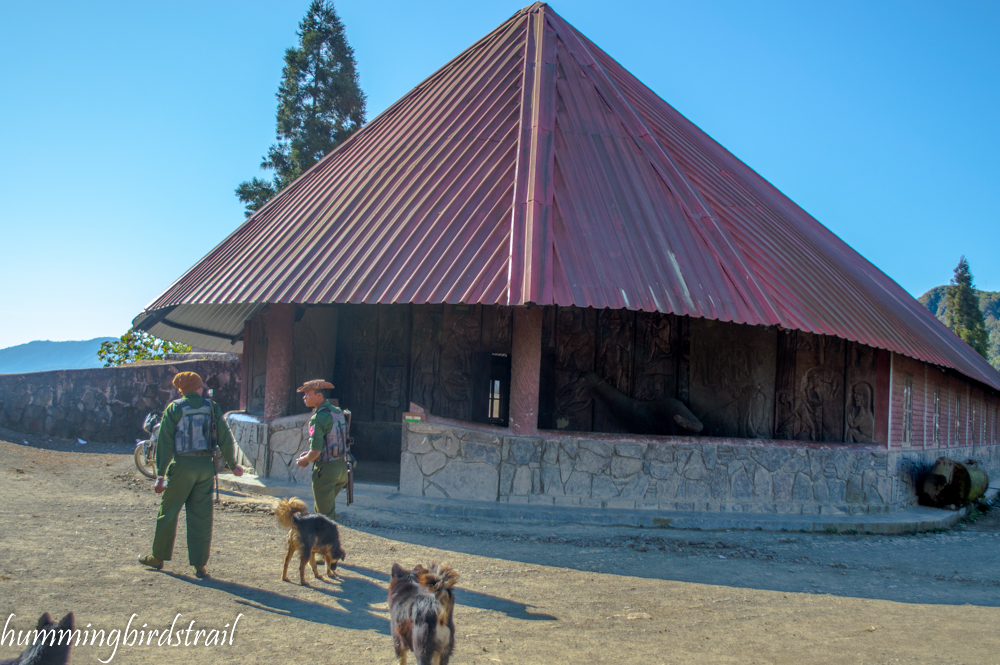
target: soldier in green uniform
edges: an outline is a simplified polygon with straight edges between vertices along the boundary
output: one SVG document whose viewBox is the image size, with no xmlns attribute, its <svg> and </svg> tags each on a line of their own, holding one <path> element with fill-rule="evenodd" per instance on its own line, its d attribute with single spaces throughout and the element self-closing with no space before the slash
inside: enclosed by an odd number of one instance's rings
<svg viewBox="0 0 1000 665">
<path fill-rule="evenodd" d="M 172 382 L 183 397 L 168 404 L 161 421 L 156 452 L 157 480 L 153 490 L 163 496 L 157 518 L 151 554 L 140 557 L 138 562 L 156 569 L 162 569 L 164 562 L 172 559 L 177 521 L 182 507 L 186 508 L 188 558 L 199 579 L 207 576 L 206 565 L 209 558 L 213 518 L 212 493 L 215 470 L 212 448 L 217 445 L 226 463 L 236 476 L 242 476 L 243 470 L 235 461 L 233 440 L 219 405 L 201 396 L 202 379 L 194 372 L 181 372 L 176 375 Z M 211 441 L 214 417 L 217 441 Z"/>
<path fill-rule="evenodd" d="M 319 379 L 306 382 L 296 390 L 303 393 L 303 401 L 306 406 L 315 409 L 309 423 L 310 449 L 302 453 L 295 461 L 300 467 L 313 463 L 312 482 L 315 511 L 336 521 L 335 498 L 348 484 L 346 432 L 347 422 L 341 410 L 329 402 L 322 391 L 334 388 L 333 384 Z"/>
</svg>

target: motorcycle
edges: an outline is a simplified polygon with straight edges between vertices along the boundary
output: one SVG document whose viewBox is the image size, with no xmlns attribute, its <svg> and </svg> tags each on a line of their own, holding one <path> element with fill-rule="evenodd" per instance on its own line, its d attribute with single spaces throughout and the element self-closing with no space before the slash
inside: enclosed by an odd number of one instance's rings
<svg viewBox="0 0 1000 665">
<path fill-rule="evenodd" d="M 143 429 L 150 435 L 150 439 L 137 441 L 134 453 L 135 464 L 140 473 L 149 478 L 153 479 L 157 478 L 156 469 L 156 455 L 157 439 L 160 426 L 159 420 L 160 416 L 154 413 L 149 413 L 144 422 Z"/>
</svg>

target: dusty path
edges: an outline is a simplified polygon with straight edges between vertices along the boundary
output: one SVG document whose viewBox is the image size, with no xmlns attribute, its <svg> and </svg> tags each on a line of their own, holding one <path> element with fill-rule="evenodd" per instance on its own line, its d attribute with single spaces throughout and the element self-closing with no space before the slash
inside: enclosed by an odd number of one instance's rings
<svg viewBox="0 0 1000 665">
<path fill-rule="evenodd" d="M 409 565 L 439 557 L 460 569 L 455 663 L 793 663 L 1000 663 L 1000 571 L 1000 510 L 946 533 L 899 537 L 650 530 L 540 525 L 524 526 L 396 516 L 352 509 L 341 534 L 349 554 L 340 582 L 317 581 L 311 589 L 278 581 L 284 534 L 270 514 L 271 499 L 228 496 L 216 516 L 210 581 L 198 581 L 187 566 L 182 525 L 174 558 L 165 572 L 147 571 L 134 558 L 149 549 L 157 500 L 147 481 L 134 479 L 130 451 L 122 447 L 31 440 L 30 446 L 0 441 L 0 621 L 16 613 L 7 629 L 26 629 L 43 610 L 58 615 L 74 610 L 80 628 L 123 629 L 134 612 L 133 627 L 164 630 L 181 614 L 175 628 L 225 629 L 242 612 L 231 646 L 119 646 L 112 662 L 301 663 L 393 663 L 385 602 L 386 574 L 394 560 Z M 111 647 L 76 647 L 71 663 L 93 663 L 110 658 Z M 18 653 L 8 640 L 0 649 L 0 660 Z"/>
</svg>

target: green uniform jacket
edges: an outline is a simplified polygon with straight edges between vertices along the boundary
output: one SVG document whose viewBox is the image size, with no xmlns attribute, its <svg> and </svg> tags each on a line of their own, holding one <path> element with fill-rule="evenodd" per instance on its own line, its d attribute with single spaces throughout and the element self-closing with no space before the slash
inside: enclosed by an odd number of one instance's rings
<svg viewBox="0 0 1000 665">
<path fill-rule="evenodd" d="M 320 406 L 315 409 L 313 414 L 310 419 L 310 449 L 322 451 L 325 445 L 325 438 L 331 430 L 333 426 L 333 420 L 331 412 L 337 414 L 341 413 L 340 409 L 332 405 L 329 400 L 325 400 Z"/>
<path fill-rule="evenodd" d="M 165 476 L 167 468 L 173 459 L 175 448 L 175 436 L 177 425 L 182 415 L 182 408 L 172 401 L 165 410 L 161 422 L 157 441 L 156 462 L 157 476 Z M 227 465 L 232 469 L 236 466 L 234 454 L 234 441 L 223 416 L 221 408 L 217 402 L 213 401 L 213 407 L 217 423 L 217 429 L 218 447 Z M 184 398 L 192 408 L 200 408 L 203 404 L 204 398 L 196 392 L 184 394 Z"/>
</svg>

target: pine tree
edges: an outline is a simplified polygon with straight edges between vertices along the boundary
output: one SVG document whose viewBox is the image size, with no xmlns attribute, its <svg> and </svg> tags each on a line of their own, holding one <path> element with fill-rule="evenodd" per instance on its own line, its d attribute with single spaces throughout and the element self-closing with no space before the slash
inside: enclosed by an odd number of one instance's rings
<svg viewBox="0 0 1000 665">
<path fill-rule="evenodd" d="M 985 358 L 987 354 L 988 341 L 984 318 L 973 285 L 973 278 L 967 259 L 963 255 L 954 271 L 954 276 L 946 290 L 945 301 L 945 322 L 948 327 Z"/>
<path fill-rule="evenodd" d="M 273 181 L 257 178 L 241 183 L 236 190 L 237 197 L 245 204 L 247 218 L 304 172 L 345 140 L 364 123 L 366 98 L 359 85 L 353 49 L 348 44 L 342 24 L 331 0 L 313 0 L 306 15 L 299 24 L 299 47 L 286 49 L 282 80 L 277 95 L 277 142 L 270 147 L 261 164 L 262 169 L 274 171 Z"/>
</svg>

